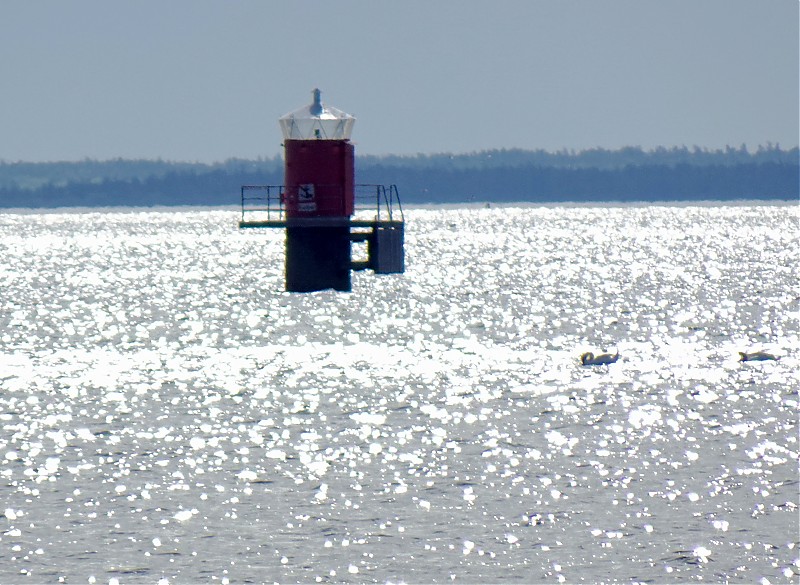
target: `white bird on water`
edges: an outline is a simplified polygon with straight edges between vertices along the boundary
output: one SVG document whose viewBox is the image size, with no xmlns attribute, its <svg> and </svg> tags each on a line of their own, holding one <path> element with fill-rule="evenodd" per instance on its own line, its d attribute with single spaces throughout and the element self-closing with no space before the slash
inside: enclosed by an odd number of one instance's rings
<svg viewBox="0 0 800 585">
<path fill-rule="evenodd" d="M 585 366 L 598 365 L 607 365 L 615 362 L 620 358 L 619 351 L 614 355 L 606 353 L 595 356 L 592 352 L 585 352 L 580 356 L 581 364 Z"/>
</svg>

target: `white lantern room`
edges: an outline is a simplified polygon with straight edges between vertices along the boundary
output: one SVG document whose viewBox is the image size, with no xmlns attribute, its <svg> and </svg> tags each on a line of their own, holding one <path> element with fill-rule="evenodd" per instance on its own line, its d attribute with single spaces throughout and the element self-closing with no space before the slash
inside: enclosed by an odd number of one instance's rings
<svg viewBox="0 0 800 585">
<path fill-rule="evenodd" d="M 353 125 L 355 121 L 355 117 L 340 110 L 322 103 L 320 89 L 313 89 L 313 102 L 309 105 L 290 112 L 279 118 L 279 122 L 284 140 L 292 139 L 299 140 L 349 140 L 351 135 Z"/>
</svg>

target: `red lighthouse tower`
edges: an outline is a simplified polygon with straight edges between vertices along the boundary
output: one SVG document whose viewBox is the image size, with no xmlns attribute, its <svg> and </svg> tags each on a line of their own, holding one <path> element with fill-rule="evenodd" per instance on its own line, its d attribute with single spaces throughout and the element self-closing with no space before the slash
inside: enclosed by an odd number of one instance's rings
<svg viewBox="0 0 800 585">
<path fill-rule="evenodd" d="M 285 115 L 279 119 L 284 141 L 285 163 L 285 184 L 281 186 L 254 185 L 242 187 L 242 218 L 240 228 L 265 227 L 286 229 L 285 283 L 287 292 L 308 292 L 331 288 L 340 291 L 351 291 L 351 270 L 371 269 L 378 273 L 402 273 L 404 269 L 404 223 L 396 186 L 370 185 L 356 185 L 354 178 L 354 147 L 350 140 L 355 117 L 322 103 L 320 90 L 314 89 L 312 103 Z M 352 242 L 367 242 L 367 259 L 355 262 L 351 258 Z M 253 218 L 260 213 L 262 218 Z"/>
<path fill-rule="evenodd" d="M 285 160 L 286 213 L 288 218 L 335 217 L 350 217 L 354 211 L 354 149 L 350 136 L 355 118 L 335 108 L 322 106 L 320 89 L 313 92 L 314 100 L 311 105 L 292 112 L 279 119 L 284 138 Z"/>
</svg>

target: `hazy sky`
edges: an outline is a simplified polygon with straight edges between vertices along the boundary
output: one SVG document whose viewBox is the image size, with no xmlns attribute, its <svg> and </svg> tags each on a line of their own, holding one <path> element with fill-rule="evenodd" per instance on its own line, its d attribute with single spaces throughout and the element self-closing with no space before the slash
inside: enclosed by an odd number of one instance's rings
<svg viewBox="0 0 800 585">
<path fill-rule="evenodd" d="M 281 151 L 277 117 L 311 101 L 311 89 L 320 87 L 324 102 L 357 116 L 353 139 L 361 154 L 463 152 L 506 147 L 542 149 L 675 145 L 716 147 L 777 143 L 787 148 L 798 145 L 799 12 L 797 0 L 466 0 L 340 1 L 74 0 L 0 1 L 0 159 L 37 161 L 124 157 L 213 162 L 231 157 L 272 157 Z"/>
</svg>

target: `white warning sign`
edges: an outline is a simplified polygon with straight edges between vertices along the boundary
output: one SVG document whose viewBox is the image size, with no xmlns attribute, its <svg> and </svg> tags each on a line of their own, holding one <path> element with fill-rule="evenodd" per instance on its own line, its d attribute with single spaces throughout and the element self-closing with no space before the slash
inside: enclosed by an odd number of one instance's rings
<svg viewBox="0 0 800 585">
<path fill-rule="evenodd" d="M 315 191 L 314 184 L 302 184 L 298 186 L 298 211 L 303 212 L 312 212 L 316 211 Z"/>
</svg>

